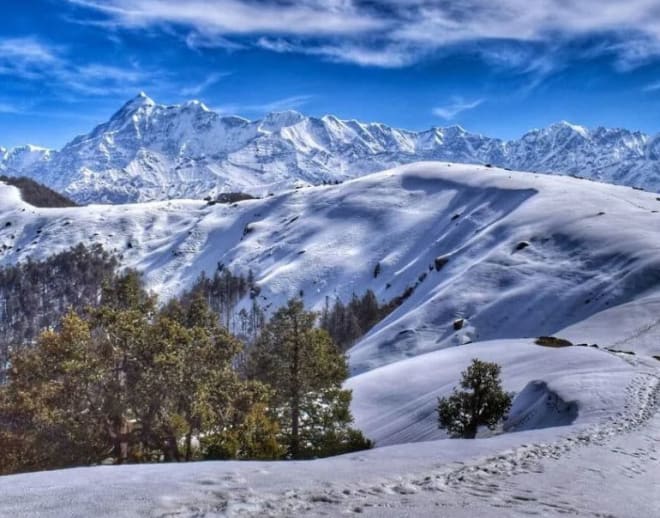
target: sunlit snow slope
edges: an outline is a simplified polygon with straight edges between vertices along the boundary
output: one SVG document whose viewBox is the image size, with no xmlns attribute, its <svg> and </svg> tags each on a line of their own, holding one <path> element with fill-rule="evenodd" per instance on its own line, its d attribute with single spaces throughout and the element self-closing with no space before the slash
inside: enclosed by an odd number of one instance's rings
<svg viewBox="0 0 660 518">
<path fill-rule="evenodd" d="M 0 264 L 44 256 L 79 243 L 98 243 L 123 256 L 123 264 L 143 270 L 148 286 L 164 298 L 184 289 L 203 271 L 211 274 L 221 262 L 237 271 L 252 269 L 262 289 L 259 302 L 270 311 L 302 291 L 307 305 L 321 309 L 326 297 L 345 299 L 371 288 L 384 303 L 413 289 L 411 296 L 350 352 L 354 373 L 418 354 L 472 341 L 553 334 L 570 325 L 572 339 L 659 353 L 658 312 L 644 308 L 657 308 L 660 284 L 660 202 L 654 194 L 577 179 L 506 171 L 492 168 L 441 163 L 418 163 L 353 180 L 340 185 L 300 189 L 260 200 L 210 206 L 198 201 L 177 201 L 119 206 L 93 206 L 64 209 L 38 209 L 20 202 L 13 188 L 0 185 Z M 593 337 L 579 322 L 625 304 L 632 304 L 613 331 Z M 626 345 L 626 337 L 636 335 L 634 343 Z M 462 330 L 453 327 L 462 318 Z"/>
</svg>

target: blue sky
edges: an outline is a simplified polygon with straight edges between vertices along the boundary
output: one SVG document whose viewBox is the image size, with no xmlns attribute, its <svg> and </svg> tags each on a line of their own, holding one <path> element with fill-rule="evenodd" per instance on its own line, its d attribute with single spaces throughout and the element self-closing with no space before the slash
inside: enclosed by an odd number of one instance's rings
<svg viewBox="0 0 660 518">
<path fill-rule="evenodd" d="M 311 115 L 330 114 L 413 129 L 459 124 L 469 130 L 506 138 L 517 137 L 529 129 L 564 120 L 590 126 L 604 125 L 660 133 L 660 4 L 655 0 L 533 0 L 379 0 L 4 0 L 0 28 L 0 147 L 28 143 L 57 148 L 105 119 L 141 90 L 160 103 L 176 103 L 196 97 L 214 109 L 255 119 L 273 110 L 295 109 Z"/>
</svg>

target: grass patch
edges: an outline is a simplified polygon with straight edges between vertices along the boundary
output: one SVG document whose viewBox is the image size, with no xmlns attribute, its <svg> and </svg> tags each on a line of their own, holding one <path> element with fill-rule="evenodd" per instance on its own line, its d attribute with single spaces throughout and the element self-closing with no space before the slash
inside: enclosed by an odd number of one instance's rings
<svg viewBox="0 0 660 518">
<path fill-rule="evenodd" d="M 570 341 L 563 339 L 551 336 L 541 336 L 536 339 L 535 342 L 538 345 L 546 347 L 552 347 L 556 348 L 569 347 L 573 345 Z"/>
</svg>

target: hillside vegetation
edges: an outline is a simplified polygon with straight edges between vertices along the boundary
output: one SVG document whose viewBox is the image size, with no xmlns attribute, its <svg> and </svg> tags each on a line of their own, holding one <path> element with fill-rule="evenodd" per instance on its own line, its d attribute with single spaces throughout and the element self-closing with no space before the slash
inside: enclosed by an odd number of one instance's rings
<svg viewBox="0 0 660 518">
<path fill-rule="evenodd" d="M 27 177 L 11 177 L 0 174 L 0 181 L 18 188 L 20 190 L 22 199 L 27 203 L 36 207 L 46 208 L 51 207 L 74 207 L 78 205 L 65 196 Z"/>
</svg>

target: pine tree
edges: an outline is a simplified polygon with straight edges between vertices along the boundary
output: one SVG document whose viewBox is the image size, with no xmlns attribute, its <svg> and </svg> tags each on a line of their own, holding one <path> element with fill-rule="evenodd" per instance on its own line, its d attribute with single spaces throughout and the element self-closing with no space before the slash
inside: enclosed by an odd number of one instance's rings
<svg viewBox="0 0 660 518">
<path fill-rule="evenodd" d="M 201 293 L 197 293 L 183 305 L 177 302 L 170 303 L 155 323 L 161 331 L 155 342 L 162 342 L 164 346 L 161 363 L 157 369 L 165 378 L 164 390 L 167 394 L 166 414 L 169 428 L 183 436 L 184 451 L 181 456 L 174 447 L 172 453 L 188 461 L 193 458 L 192 439 L 211 430 L 228 430 L 232 432 L 243 425 L 243 421 L 251 410 L 251 406 L 261 404 L 266 397 L 253 383 L 240 380 L 233 365 L 242 345 L 222 327 L 218 323 L 218 317 L 209 307 Z"/>
<path fill-rule="evenodd" d="M 212 312 L 201 294 L 184 301 L 174 301 L 157 311 L 155 298 L 146 293 L 137 274 L 128 272 L 103 288 L 103 306 L 88 309 L 83 315 L 67 314 L 55 329 L 44 332 L 33 346 L 21 348 L 11 353 L 9 381 L 0 387 L 0 438 L 3 460 L 0 472 L 5 473 L 28 470 L 58 468 L 111 460 L 116 463 L 154 461 L 183 461 L 206 455 L 193 447 L 194 437 L 211 437 L 220 431 L 237 444 L 229 456 L 268 458 L 280 455 L 277 427 L 265 409 L 270 393 L 262 384 L 240 378 L 233 362 L 242 345 L 218 324 L 218 316 Z"/>
<path fill-rule="evenodd" d="M 251 376 L 271 386 L 274 393 L 272 404 L 279 420 L 288 454 L 293 459 L 329 455 L 363 447 L 368 447 L 369 443 L 356 431 L 349 427 L 352 420 L 349 407 L 351 397 L 350 392 L 342 389 L 341 385 L 348 375 L 348 366 L 345 358 L 324 330 L 315 328 L 316 313 L 305 311 L 301 299 L 291 299 L 286 306 L 278 310 L 267 325 L 253 348 L 248 359 L 248 371 Z"/>
<path fill-rule="evenodd" d="M 388 314 L 387 305 L 381 307 L 373 290 L 367 290 L 363 296 L 359 298 L 354 292 L 349 303 L 345 306 L 340 299 L 336 298 L 332 308 L 329 307 L 329 302 L 327 298 L 320 319 L 320 327 L 328 332 L 336 344 L 344 351 L 351 347 L 374 326 Z"/>
<path fill-rule="evenodd" d="M 156 345 L 152 339 L 150 326 L 156 309 L 156 299 L 144 290 L 139 274 L 133 271 L 128 271 L 113 283 L 109 283 L 104 287 L 102 300 L 103 305 L 94 309 L 90 309 L 88 318 L 92 331 L 94 351 L 106 374 L 99 381 L 99 389 L 112 443 L 112 455 L 115 463 L 123 463 L 129 460 L 135 435 L 133 423 L 137 420 L 136 411 L 136 400 L 141 394 L 140 385 L 148 374 L 154 354 L 153 349 Z M 144 393 L 153 395 L 147 389 Z"/>
<path fill-rule="evenodd" d="M 55 327 L 66 313 L 70 307 L 81 308 L 88 306 L 97 306 L 100 302 L 103 283 L 114 279 L 117 260 L 102 249 L 101 245 L 94 245 L 88 248 L 80 244 L 70 249 L 54 255 L 42 261 L 30 260 L 0 269 L 0 384 L 4 382 L 8 356 L 12 351 L 20 347 L 32 345 L 37 339 L 42 329 Z"/>
<path fill-rule="evenodd" d="M 39 469 L 46 469 L 98 462 L 107 454 L 107 430 L 98 395 L 94 389 L 96 379 L 103 374 L 101 367 L 91 352 L 91 336 L 89 326 L 75 314 L 69 313 L 63 318 L 59 332 L 47 331 L 42 334 L 34 347 L 21 349 L 12 356 L 9 381 L 0 391 L 0 439 L 3 461 L 0 465 L 0 473 Z"/>
<path fill-rule="evenodd" d="M 501 367 L 495 363 L 484 362 L 474 358 L 472 363 L 462 374 L 461 387 L 466 390 L 460 391 L 454 390 L 452 395 L 438 400 L 439 427 L 447 430 L 452 437 L 474 438 L 480 426 L 486 426 L 493 429 L 511 408 L 512 394 L 504 392 L 501 385 L 500 375 Z"/>
<path fill-rule="evenodd" d="M 367 290 L 361 299 L 358 314 L 358 318 L 361 330 L 363 334 L 367 332 L 381 320 L 381 309 L 375 294 L 372 290 Z"/>
</svg>

